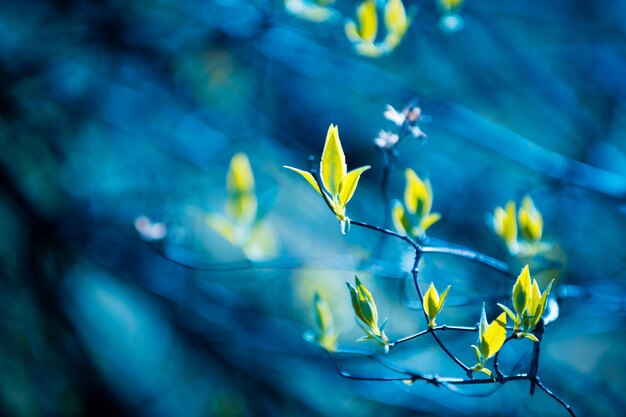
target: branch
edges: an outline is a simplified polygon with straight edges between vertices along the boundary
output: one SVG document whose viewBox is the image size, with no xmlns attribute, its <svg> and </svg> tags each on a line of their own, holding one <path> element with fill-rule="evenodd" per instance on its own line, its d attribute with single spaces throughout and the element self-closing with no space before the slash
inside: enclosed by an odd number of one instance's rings
<svg viewBox="0 0 626 417">
<path fill-rule="evenodd" d="M 404 241 L 410 245 L 416 252 L 421 253 L 423 248 L 416 242 L 412 239 L 406 235 L 401 234 L 387 229 L 365 223 L 360 221 L 354 220 L 350 220 L 350 224 L 362 227 L 395 237 Z"/>
<path fill-rule="evenodd" d="M 500 371 L 498 362 L 499 356 L 500 353 L 506 344 L 507 343 L 511 340 L 515 338 L 515 337 L 516 336 L 512 335 L 507 338 L 506 338 L 501 347 L 496 353 L 493 360 L 494 368 L 495 374 L 496 372 L 497 380 L 502 383 L 502 378 L 504 377 L 503 373 Z"/>
<path fill-rule="evenodd" d="M 555 394 L 550 390 L 540 381 L 539 377 L 535 377 L 534 380 L 536 384 L 536 386 L 543 390 L 545 392 L 551 397 L 559 403 L 572 417 L 576 417 L 575 413 L 567 403 Z"/>
<path fill-rule="evenodd" d="M 429 332 L 443 351 L 460 367 L 464 370 L 470 379 L 472 378 L 472 370 L 467 366 L 459 359 L 451 353 L 445 344 L 441 341 L 436 332 Z M 415 257 L 413 267 L 411 271 L 412 276 L 413 280 L 421 304 L 423 304 L 424 299 L 422 291 L 420 287 L 418 279 L 419 267 L 419 262 L 421 258 L 421 252 L 416 249 Z M 428 325 L 429 319 L 426 311 L 422 310 L 425 320 Z"/>
<path fill-rule="evenodd" d="M 422 253 L 433 253 L 451 255 L 471 260 L 486 266 L 511 278 L 515 278 L 510 272 L 507 264 L 501 261 L 478 252 L 463 247 L 443 246 L 436 247 L 434 246 L 422 246 Z"/>
<path fill-rule="evenodd" d="M 390 349 L 391 348 L 397 345 L 414 339 L 422 336 L 428 333 L 436 331 L 463 331 L 474 332 L 478 330 L 478 327 L 453 326 L 443 325 L 427 329 L 409 336 L 407 336 L 389 344 Z"/>
</svg>

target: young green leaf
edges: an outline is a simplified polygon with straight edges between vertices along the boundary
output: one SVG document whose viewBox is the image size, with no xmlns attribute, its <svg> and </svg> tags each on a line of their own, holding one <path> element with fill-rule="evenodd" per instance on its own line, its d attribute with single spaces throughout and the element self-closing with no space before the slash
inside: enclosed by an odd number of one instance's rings
<svg viewBox="0 0 626 417">
<path fill-rule="evenodd" d="M 531 280 L 529 272 L 529 268 L 527 264 L 518 277 L 515 284 L 513 289 L 512 300 L 514 308 L 518 316 L 522 315 L 526 309 L 530 300 L 531 294 Z"/>
<path fill-rule="evenodd" d="M 436 326 L 435 319 L 442 309 L 449 290 L 451 286 L 448 286 L 440 296 L 439 295 L 433 283 L 431 282 L 430 286 L 425 295 L 424 296 L 423 307 L 429 319 L 429 327 L 431 328 Z"/>
<path fill-rule="evenodd" d="M 317 182 L 311 173 L 300 169 L 289 166 L 282 166 L 285 168 L 293 171 L 296 172 L 306 179 L 306 180 L 319 194 L 323 194 L 322 193 L 317 183 Z"/>
<path fill-rule="evenodd" d="M 516 329 L 519 328 L 520 323 L 519 322 L 518 318 L 515 313 L 506 306 L 500 303 L 496 304 L 505 311 L 504 312 L 513 320 Z"/>
<path fill-rule="evenodd" d="M 237 153 L 232 157 L 227 175 L 227 191 L 230 193 L 249 193 L 254 191 L 254 179 L 251 167 L 247 155 L 244 153 Z"/>
<path fill-rule="evenodd" d="M 496 354 L 502 346 L 506 338 L 506 313 L 503 312 L 489 325 L 481 336 L 481 351 L 483 354 L 485 359 L 488 359 Z"/>
<path fill-rule="evenodd" d="M 437 213 L 431 213 L 422 218 L 419 225 L 419 229 L 424 232 L 431 226 L 442 218 L 441 214 Z"/>
<path fill-rule="evenodd" d="M 385 8 L 385 12 L 384 16 L 385 20 L 385 25 L 389 33 L 392 32 L 398 36 L 402 36 L 406 31 L 409 25 L 405 9 L 402 0 L 388 0 Z"/>
<path fill-rule="evenodd" d="M 536 242 L 541 240 L 543 228 L 543 220 L 540 212 L 536 208 L 532 200 L 528 195 L 522 200 L 522 204 L 518 212 L 518 221 L 520 228 L 520 230 L 524 238 L 531 242 Z"/>
<path fill-rule="evenodd" d="M 413 170 L 408 167 L 405 171 L 406 184 L 404 196 L 404 202 L 408 212 L 412 214 L 422 215 L 425 213 L 429 213 L 432 202 L 432 195 L 429 184 L 421 180 Z"/>
<path fill-rule="evenodd" d="M 232 222 L 223 216 L 218 214 L 208 214 L 206 220 L 209 227 L 210 227 L 217 233 L 233 245 L 237 245 L 239 243 L 236 234 L 235 226 L 232 223 Z"/>
<path fill-rule="evenodd" d="M 331 124 L 328 130 L 324 148 L 320 163 L 321 186 L 313 175 L 309 172 L 288 166 L 283 167 L 298 173 L 307 180 L 307 181 L 318 193 L 322 195 L 328 205 L 341 223 L 341 229 L 344 235 L 347 227 L 349 230 L 350 222 L 346 214 L 346 205 L 351 199 L 355 191 L 362 173 L 371 167 L 367 166 L 361 167 L 348 172 L 345 161 L 345 157 L 338 134 L 338 130 L 337 126 Z"/>
<path fill-rule="evenodd" d="M 438 313 L 439 303 L 439 296 L 437 291 L 432 282 L 431 282 L 430 286 L 424 296 L 423 307 L 426 313 L 429 318 L 429 327 L 434 327 L 435 323 L 435 318 Z"/>
<path fill-rule="evenodd" d="M 359 339 L 361 341 L 372 339 L 377 343 L 384 347 L 387 352 L 389 347 L 389 342 L 387 337 L 384 332 L 384 327 L 387 321 L 386 318 L 380 328 L 378 324 L 378 314 L 376 305 L 372 296 L 368 289 L 363 285 L 356 276 L 354 286 L 349 283 L 346 283 L 349 289 L 353 308 L 358 319 L 357 323 L 366 334 L 366 336 Z"/>
<path fill-rule="evenodd" d="M 346 282 L 346 284 L 348 288 L 350 293 L 352 306 L 354 311 L 357 316 L 361 321 L 365 322 L 366 320 L 365 318 L 361 312 L 359 301 L 359 297 L 357 289 L 351 284 Z"/>
<path fill-rule="evenodd" d="M 319 343 L 323 348 L 330 352 L 336 351 L 337 347 L 337 341 L 339 334 L 335 331 L 333 321 L 331 310 L 327 303 L 322 299 L 320 295 L 316 292 L 314 296 L 314 316 L 318 331 L 315 335 L 305 334 L 305 339 Z"/>
<path fill-rule="evenodd" d="M 357 16 L 359 23 L 359 36 L 366 42 L 372 42 L 375 40 L 377 33 L 378 22 L 376 10 L 376 4 L 375 0 L 366 0 L 357 7 Z"/>
<path fill-rule="evenodd" d="M 347 172 L 347 168 L 345 160 L 345 156 L 339 138 L 338 127 L 332 124 L 328 128 L 324 149 L 321 157 L 320 170 L 320 175 L 324 186 L 333 197 L 338 194 L 341 181 Z"/>
<path fill-rule="evenodd" d="M 402 233 L 405 233 L 414 237 L 423 238 L 427 229 L 442 218 L 439 213 L 430 213 L 432 206 L 433 197 L 430 182 L 421 180 L 414 171 L 409 168 L 405 170 L 406 183 L 404 193 L 404 208 L 398 203 L 394 202 L 392 214 L 392 219 L 397 230 Z"/>
<path fill-rule="evenodd" d="M 372 296 L 368 289 L 361 283 L 359 279 L 355 275 L 355 280 L 356 286 L 358 293 L 358 297 L 359 307 L 361 311 L 364 318 L 365 318 L 364 322 L 372 327 L 372 328 L 377 327 L 378 317 L 377 308 Z"/>
<path fill-rule="evenodd" d="M 399 233 L 406 234 L 410 234 L 411 229 L 411 225 L 409 220 L 406 214 L 403 206 L 401 202 L 395 199 L 392 204 L 392 221 L 395 228 Z"/>
<path fill-rule="evenodd" d="M 339 190 L 338 200 L 341 207 L 345 207 L 352 197 L 356 189 L 359 180 L 362 173 L 367 170 L 372 168 L 368 165 L 353 170 L 347 173 L 342 179 L 340 183 Z"/>
</svg>

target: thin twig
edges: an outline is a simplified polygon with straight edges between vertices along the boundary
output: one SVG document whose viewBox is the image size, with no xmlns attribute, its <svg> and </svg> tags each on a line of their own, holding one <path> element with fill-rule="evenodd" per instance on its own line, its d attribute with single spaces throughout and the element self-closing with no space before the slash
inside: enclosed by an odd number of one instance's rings
<svg viewBox="0 0 626 417">
<path fill-rule="evenodd" d="M 534 333 L 538 340 L 533 347 L 533 352 L 531 360 L 530 372 L 528 373 L 534 378 L 531 381 L 529 392 L 532 397 L 534 395 L 536 383 L 536 378 L 538 370 L 538 366 L 539 360 L 541 343 L 543 335 L 544 329 L 544 324 L 542 318 L 538 323 L 533 333 Z"/>
<path fill-rule="evenodd" d="M 511 278 L 514 278 L 509 269 L 507 264 L 494 258 L 488 256 L 479 252 L 474 251 L 467 248 L 458 247 L 442 246 L 437 247 L 433 246 L 422 246 L 423 253 L 431 253 L 451 255 L 471 260 L 486 266 Z"/>
<path fill-rule="evenodd" d="M 500 371 L 499 366 L 499 355 L 503 348 L 505 344 L 516 337 L 512 335 L 505 339 L 501 347 L 496 353 L 494 356 L 493 362 L 494 370 L 496 374 L 497 380 L 502 383 L 502 380 L 504 376 L 504 374 Z"/>
<path fill-rule="evenodd" d="M 445 344 L 441 341 L 436 332 L 430 332 L 430 333 L 436 342 L 445 353 L 460 367 L 464 370 L 470 379 L 472 378 L 472 370 L 467 366 L 450 351 Z M 419 270 L 419 264 L 421 257 L 421 251 L 416 250 L 413 266 L 411 272 L 413 280 L 420 302 L 423 303 L 424 299 L 422 291 L 420 287 L 418 278 Z M 428 315 L 425 310 L 422 310 L 426 323 L 430 322 Z"/>
<path fill-rule="evenodd" d="M 474 332 L 478 330 L 478 327 L 454 326 L 443 325 L 427 329 L 422 331 L 402 338 L 390 343 L 390 348 L 402 343 L 409 341 L 422 336 L 430 332 L 439 331 L 459 331 Z"/>
<path fill-rule="evenodd" d="M 410 245 L 417 252 L 421 253 L 422 249 L 420 245 L 412 239 L 406 235 L 401 234 L 381 227 L 376 226 L 363 222 L 355 220 L 350 220 L 350 224 L 362 227 L 395 237 L 404 241 Z"/>
<path fill-rule="evenodd" d="M 576 415 L 569 405 L 563 400 L 546 387 L 540 380 L 538 376 L 534 378 L 537 387 L 538 387 L 548 394 L 551 397 L 559 403 L 572 417 L 576 417 Z"/>
</svg>

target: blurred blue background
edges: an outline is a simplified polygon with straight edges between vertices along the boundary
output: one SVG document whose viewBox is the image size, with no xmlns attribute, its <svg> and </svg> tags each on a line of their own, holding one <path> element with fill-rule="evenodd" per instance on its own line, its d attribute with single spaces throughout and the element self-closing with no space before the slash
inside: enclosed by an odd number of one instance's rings
<svg viewBox="0 0 626 417">
<path fill-rule="evenodd" d="M 539 376 L 581 415 L 619 415 L 626 406 L 625 318 L 626 238 L 626 2 L 467 0 L 459 12 L 465 25 L 457 32 L 441 31 L 436 0 L 404 2 L 413 12 L 413 21 L 400 47 L 377 60 L 357 55 L 343 32 L 344 17 L 353 17 L 355 2 L 337 0 L 335 17 L 318 24 L 287 13 L 282 1 L 71 1 L 39 2 L 35 0 L 0 4 L 0 414 L 8 416 L 247 416 L 566 415 L 543 391 L 530 398 L 527 383 L 509 383 L 487 398 L 465 397 L 429 385 L 349 381 L 339 377 L 322 350 L 304 341 L 301 334 L 314 325 L 311 304 L 314 291 L 320 292 L 332 307 L 342 346 L 354 346 L 359 335 L 345 285 L 357 272 L 376 298 L 381 318 L 389 317 L 388 334 L 395 339 L 425 328 L 419 315 L 402 304 L 408 260 L 404 247 L 390 241 L 375 268 L 366 262 L 379 236 L 356 228 L 342 237 L 337 221 L 307 184 L 281 165 L 306 167 L 309 154 L 319 158 L 328 124 L 337 123 L 350 168 L 370 164 L 349 207 L 350 217 L 376 224 L 383 223 L 384 205 L 379 193 L 383 162 L 372 141 L 380 129 L 392 127 L 382 114 L 387 103 L 399 108 L 415 96 L 431 121 L 420 126 L 429 135 L 426 143 L 407 139 L 398 146 L 399 157 L 390 182 L 390 196 L 401 198 L 406 166 L 432 181 L 440 221 L 429 230 L 432 236 L 459 243 L 519 266 L 486 224 L 486 215 L 507 201 L 531 195 L 545 219 L 545 235 L 562 267 L 537 277 L 542 286 L 556 276 L 555 292 L 563 297 L 560 318 L 545 331 Z M 275 258 L 251 265 L 241 251 L 207 226 L 206 214 L 222 211 L 226 197 L 225 178 L 231 156 L 239 151 L 247 153 L 254 172 L 259 208 L 276 242 Z M 451 324 L 472 325 L 480 314 L 480 301 L 467 305 L 461 300 L 486 294 L 507 297 L 511 284 L 472 262 L 434 256 L 424 262 L 422 280 L 453 285 L 445 320 Z M 393 352 L 393 359 L 416 370 L 462 377 L 430 340 L 418 340 Z M 168 226 L 165 239 L 145 243 L 133 224 L 140 214 Z M 473 336 L 443 335 L 463 361 L 471 361 Z M 504 366 L 512 367 L 530 354 L 531 342 L 520 342 L 502 355 Z M 383 372 L 367 363 L 345 363 L 346 367 L 368 375 Z M 188 269 L 166 258 L 200 266 Z"/>
</svg>

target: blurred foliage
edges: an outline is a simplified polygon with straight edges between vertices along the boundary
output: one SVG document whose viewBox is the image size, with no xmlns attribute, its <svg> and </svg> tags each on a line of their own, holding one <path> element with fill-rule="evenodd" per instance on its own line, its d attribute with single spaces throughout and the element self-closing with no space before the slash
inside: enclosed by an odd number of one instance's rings
<svg viewBox="0 0 626 417">
<path fill-rule="evenodd" d="M 380 130 L 394 125 L 383 116 L 387 103 L 398 108 L 418 96 L 427 140 L 410 137 L 397 145 L 396 169 L 390 173 L 390 198 L 403 199 L 406 167 L 431 183 L 442 218 L 432 230 L 433 236 L 463 244 L 508 262 L 515 271 L 523 266 L 492 231 L 490 213 L 507 201 L 520 201 L 527 195 L 541 215 L 542 241 L 551 245 L 544 264 L 531 266 L 539 289 L 556 279 L 551 291 L 561 301 L 560 316 L 544 333 L 540 376 L 581 415 L 619 415 L 625 407 L 626 368 L 623 351 L 626 285 L 626 6 L 622 1 L 403 1 L 409 22 L 393 50 L 375 59 L 357 54 L 344 30 L 345 18 L 354 19 L 358 2 L 299 2 L 332 9 L 328 19 L 303 19 L 278 0 L 96 2 L 27 0 L 0 4 L 0 288 L 0 414 L 7 416 L 201 416 L 336 415 L 349 416 L 558 414 L 564 411 L 540 392 L 530 398 L 527 384 L 507 384 L 487 398 L 469 398 L 423 384 L 371 383 L 341 380 L 320 348 L 305 341 L 301 334 L 316 327 L 310 304 L 317 291 L 333 313 L 331 336 L 340 333 L 338 344 L 350 344 L 361 335 L 344 283 L 357 273 L 391 323 L 384 329 L 390 340 L 423 329 L 406 281 L 411 262 L 402 246 L 389 240 L 379 260 L 368 257 L 379 236 L 354 228 L 344 237 L 321 197 L 281 165 L 304 166 L 309 155 L 319 160 L 328 124 L 338 124 L 348 166 L 369 166 L 350 205 L 350 217 L 382 225 L 385 204 L 380 197 L 381 153 L 372 142 Z M 232 156 L 245 152 L 254 176 L 255 219 L 262 219 L 276 239 L 276 258 L 256 263 L 207 225 L 207 217 L 244 194 L 224 187 Z M 432 255 L 421 266 L 421 280 L 454 289 L 437 319 L 473 325 L 485 293 L 506 304 L 512 284 L 473 263 Z M 422 371 L 453 375 L 456 371 L 436 347 L 418 340 L 395 349 L 393 360 Z M 515 368 L 514 359 L 530 354 L 532 341 L 524 341 L 502 349 L 502 366 Z M 469 346 L 476 336 L 441 335 L 466 362 L 475 360 Z M 381 372 L 372 364 L 347 362 L 341 365 L 357 372 Z M 378 18 L 385 22 L 383 2 L 378 2 Z M 381 24 L 376 42 L 386 37 Z M 490 320 L 502 311 L 485 311 Z"/>
</svg>

